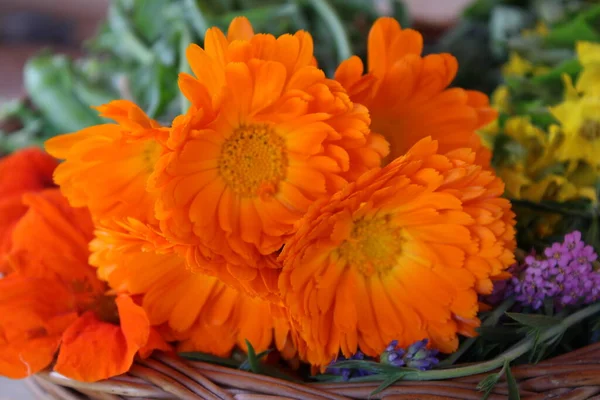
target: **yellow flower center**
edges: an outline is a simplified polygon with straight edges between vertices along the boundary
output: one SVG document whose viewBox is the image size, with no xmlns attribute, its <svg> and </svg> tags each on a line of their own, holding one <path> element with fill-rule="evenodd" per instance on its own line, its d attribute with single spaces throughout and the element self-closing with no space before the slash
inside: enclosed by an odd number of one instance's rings
<svg viewBox="0 0 600 400">
<path fill-rule="evenodd" d="M 600 138 L 600 121 L 587 119 L 583 123 L 580 128 L 579 133 L 580 136 L 589 141 L 594 141 Z"/>
<path fill-rule="evenodd" d="M 156 141 L 152 140 L 147 140 L 143 145 L 142 156 L 143 160 L 143 164 L 147 173 L 152 173 L 155 165 L 160 157 L 161 153 L 161 147 Z"/>
<path fill-rule="evenodd" d="M 223 144 L 219 164 L 219 171 L 229 188 L 236 194 L 243 197 L 253 197 L 265 195 L 271 195 L 277 192 L 279 182 L 285 178 L 288 162 L 284 139 L 280 136 L 269 126 L 265 124 L 255 124 L 239 126 Z"/>
<path fill-rule="evenodd" d="M 397 265 L 397 261 L 402 251 L 402 246 L 403 240 L 401 236 L 401 230 L 392 224 L 389 216 L 370 219 L 361 219 L 354 222 L 349 238 L 339 248 L 339 255 L 346 260 L 350 264 L 354 266 L 365 276 L 370 276 L 376 273 L 383 274 L 388 272 Z"/>
</svg>

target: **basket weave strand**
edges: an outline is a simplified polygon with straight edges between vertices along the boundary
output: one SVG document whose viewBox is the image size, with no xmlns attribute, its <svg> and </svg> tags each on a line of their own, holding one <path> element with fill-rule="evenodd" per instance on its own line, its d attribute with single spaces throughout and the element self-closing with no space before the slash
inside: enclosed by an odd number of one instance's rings
<svg viewBox="0 0 600 400">
<path fill-rule="evenodd" d="M 50 371 L 40 373 L 28 379 L 28 384 L 35 398 L 57 400 L 134 400 L 138 399 L 233 400 L 315 400 L 380 399 L 389 400 L 412 399 L 434 400 L 441 399 L 481 399 L 481 393 L 475 386 L 488 374 L 475 375 L 447 381 L 413 382 L 399 382 L 376 395 L 369 396 L 379 386 L 379 382 L 345 383 L 320 383 L 300 384 L 202 362 L 188 361 L 169 355 L 157 353 L 150 359 L 136 362 L 128 374 L 100 382 L 90 383 L 77 382 Z M 600 400 L 600 343 L 598 343 L 537 364 L 514 367 L 512 371 L 519 384 L 521 399 L 567 399 L 576 400 L 593 399 Z M 502 381 L 496 385 L 489 399 L 502 400 L 507 398 L 508 390 L 506 382 Z"/>
</svg>

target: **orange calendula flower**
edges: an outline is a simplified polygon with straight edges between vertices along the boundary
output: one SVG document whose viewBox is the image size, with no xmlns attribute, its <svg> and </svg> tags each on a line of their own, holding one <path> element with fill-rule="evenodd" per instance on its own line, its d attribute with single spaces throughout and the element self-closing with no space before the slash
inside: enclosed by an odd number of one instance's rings
<svg viewBox="0 0 600 400">
<path fill-rule="evenodd" d="M 0 280 L 0 375 L 16 378 L 24 378 L 49 366 L 58 351 L 58 357 L 53 370 L 71 378 L 82 381 L 95 381 L 124 373 L 129 369 L 136 354 L 147 355 L 154 348 L 168 349 L 166 345 L 152 330 L 145 312 L 126 295 L 106 295 L 107 286 L 96 278 L 95 271 L 88 263 L 88 243 L 92 236 L 92 223 L 87 209 L 73 209 L 57 189 L 23 195 L 28 209 L 13 231 L 13 243 L 6 262 L 13 271 L 8 277 Z"/>
<path fill-rule="evenodd" d="M 387 151 L 387 143 L 381 138 L 370 135 L 368 110 L 363 106 L 353 103 L 339 83 L 326 77 L 314 64 L 312 37 L 304 31 L 275 37 L 267 34 L 255 34 L 246 18 L 236 18 L 231 24 L 226 37 L 217 27 L 207 30 L 203 49 L 195 45 L 188 47 L 187 57 L 195 77 L 181 73 L 178 86 L 192 104 L 187 114 L 174 119 L 167 144 L 169 149 L 158 163 L 150 185 L 157 193 L 157 214 L 161 229 L 170 241 L 191 246 L 187 259 L 201 269 L 216 276 L 222 262 L 227 262 L 234 277 L 247 281 L 255 279 L 258 269 L 274 267 L 263 258 L 280 249 L 288 236 L 293 233 L 295 223 L 315 200 L 338 189 L 367 170 L 378 165 Z"/>
<path fill-rule="evenodd" d="M 99 107 L 100 115 L 114 120 L 118 124 L 107 124 L 89 127 L 74 133 L 57 136 L 45 142 L 47 151 L 54 156 L 65 161 L 56 170 L 54 178 L 73 207 L 88 207 L 94 219 L 100 219 L 116 217 L 135 217 L 147 220 L 154 220 L 154 199 L 146 193 L 147 180 L 163 150 L 159 142 L 166 130 L 160 127 L 158 123 L 147 117 L 139 107 L 129 101 L 119 100 Z"/>
<path fill-rule="evenodd" d="M 474 163 L 475 155 L 471 150 L 459 150 L 443 155 L 437 152 L 437 142 L 427 138 L 420 141 L 404 156 L 397 159 L 384 168 L 371 171 L 329 198 L 317 201 L 300 223 L 298 232 L 287 243 L 280 257 L 284 264 L 279 284 L 285 304 L 289 309 L 308 348 L 306 357 L 311 364 L 324 367 L 341 352 L 348 357 L 356 352 L 358 346 L 366 355 L 377 356 L 394 339 L 403 347 L 427 337 L 432 346 L 446 352 L 454 352 L 458 343 L 457 334 L 475 335 L 474 329 L 478 324 L 478 293 L 490 293 L 490 278 L 499 275 L 513 263 L 514 235 L 514 217 L 508 201 L 501 198 L 503 184 L 493 173 Z"/>
<path fill-rule="evenodd" d="M 371 129 L 384 136 L 390 144 L 390 155 L 385 159 L 387 163 L 402 155 L 419 140 L 430 135 L 439 142 L 440 151 L 444 153 L 459 148 L 470 148 L 476 151 L 476 161 L 485 167 L 489 166 L 491 156 L 490 151 L 483 147 L 476 131 L 496 118 L 497 112 L 490 107 L 487 96 L 479 92 L 447 87 L 456 76 L 458 66 L 455 58 L 449 54 L 436 54 L 422 57 L 423 39 L 419 32 L 409 29 L 402 29 L 396 20 L 386 17 L 377 20 L 371 29 L 368 39 L 368 73 L 363 75 L 364 65 L 356 55 L 343 62 L 336 72 L 335 78 L 347 89 L 352 100 L 365 105 L 369 109 L 372 121 Z"/>
<path fill-rule="evenodd" d="M 191 271 L 168 243 L 152 228 L 136 220 L 129 219 L 96 229 L 96 238 L 91 243 L 92 255 L 89 261 L 98 268 L 98 275 L 118 291 L 125 291 L 142 297 L 142 305 L 153 325 L 166 327 L 169 335 L 180 342 L 179 351 L 199 351 L 222 356 L 228 355 L 236 344 L 246 350 L 246 338 L 258 352 L 267 350 L 275 340 L 276 346 L 285 358 L 292 358 L 296 353 L 292 331 L 285 314 L 279 311 L 278 307 L 264 300 L 251 297 L 226 285 L 214 277 Z"/>
<path fill-rule="evenodd" d="M 3 257 L 10 248 L 12 243 L 12 231 L 17 223 L 27 210 L 27 206 L 23 204 L 22 197 L 23 193 L 39 191 L 54 186 L 52 179 L 52 174 L 58 163 L 53 157 L 36 148 L 28 148 L 17 152 L 4 158 L 0 159 L 0 273 L 7 273 L 1 269 Z"/>
</svg>

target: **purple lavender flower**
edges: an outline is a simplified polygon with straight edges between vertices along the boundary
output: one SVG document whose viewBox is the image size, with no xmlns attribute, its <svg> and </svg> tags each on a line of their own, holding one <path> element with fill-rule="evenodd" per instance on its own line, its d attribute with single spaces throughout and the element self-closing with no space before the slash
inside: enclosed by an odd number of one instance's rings
<svg viewBox="0 0 600 400">
<path fill-rule="evenodd" d="M 439 350 L 427 349 L 428 339 L 424 339 L 414 343 L 405 350 L 403 349 L 397 349 L 397 341 L 392 341 L 381 355 L 380 358 L 380 362 L 382 363 L 399 367 L 404 366 L 409 368 L 413 368 L 421 370 L 428 370 L 439 363 L 437 356 Z"/>
<path fill-rule="evenodd" d="M 340 362 L 350 360 L 371 360 L 367 357 L 361 351 L 357 351 L 355 354 L 348 358 L 347 358 L 342 355 L 339 356 L 337 360 L 333 361 L 327 369 L 327 373 L 341 376 L 344 381 L 347 381 L 351 378 L 370 375 L 374 373 L 369 371 L 361 369 L 341 368 L 336 368 L 335 365 Z"/>
<path fill-rule="evenodd" d="M 403 357 L 405 355 L 405 351 L 401 348 L 397 348 L 398 344 L 398 340 L 393 340 L 386 348 L 384 352 L 380 355 L 380 362 L 384 364 L 392 365 L 398 367 L 404 366 L 405 364 Z"/>
<path fill-rule="evenodd" d="M 512 279 L 510 283 L 511 289 L 506 292 L 514 295 L 516 300 L 535 309 L 539 309 L 547 298 L 553 298 L 556 307 L 577 306 L 591 303 L 600 299 L 600 272 L 594 270 L 593 264 L 598 257 L 593 248 L 581 241 L 581 232 L 575 231 L 565 236 L 563 243 L 554 243 L 543 252 L 547 259 L 538 258 L 533 255 L 527 256 L 523 265 L 524 270 Z"/>
</svg>

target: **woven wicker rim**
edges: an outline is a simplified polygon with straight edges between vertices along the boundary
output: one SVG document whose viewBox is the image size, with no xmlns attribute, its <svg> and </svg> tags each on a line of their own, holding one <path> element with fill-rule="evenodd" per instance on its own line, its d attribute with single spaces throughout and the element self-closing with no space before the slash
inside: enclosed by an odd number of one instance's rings
<svg viewBox="0 0 600 400">
<path fill-rule="evenodd" d="M 149 359 L 136 361 L 128 374 L 95 383 L 84 383 L 68 379 L 56 373 L 45 371 L 26 380 L 34 395 L 39 399 L 72 400 L 92 399 L 103 400 L 137 399 L 244 400 L 291 400 L 394 399 L 481 399 L 482 393 L 475 387 L 487 374 L 470 376 L 449 381 L 414 382 L 400 382 L 373 396 L 369 395 L 379 386 L 379 382 L 349 383 L 318 383 L 298 384 L 274 378 L 202 362 L 187 361 L 172 355 L 156 353 Z M 522 399 L 600 399 L 600 342 L 535 365 L 516 366 L 512 370 L 518 382 Z M 494 400 L 506 399 L 508 393 L 507 384 L 503 381 L 496 386 L 489 399 Z"/>
</svg>

